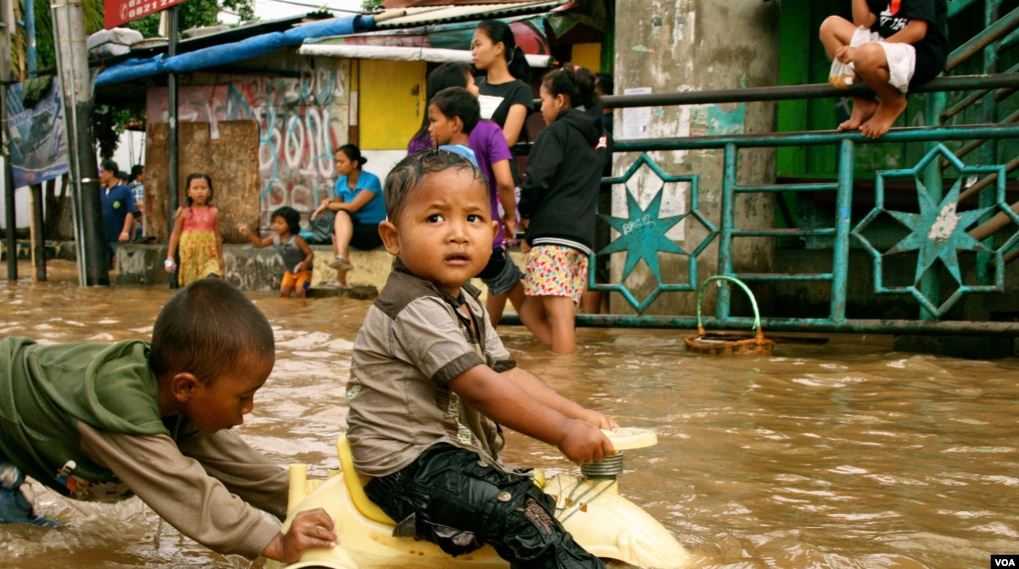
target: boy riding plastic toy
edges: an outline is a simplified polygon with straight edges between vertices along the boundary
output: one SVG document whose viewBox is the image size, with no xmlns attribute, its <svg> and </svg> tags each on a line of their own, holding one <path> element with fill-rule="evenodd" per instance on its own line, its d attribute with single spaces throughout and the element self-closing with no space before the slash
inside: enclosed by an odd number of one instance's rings
<svg viewBox="0 0 1019 569">
<path fill-rule="evenodd" d="M 470 554 L 452 557 L 431 543 L 393 535 L 396 524 L 376 505 L 369 500 L 363 489 L 364 480 L 354 469 L 351 449 L 342 435 L 336 443 L 342 471 L 326 480 L 307 480 L 307 466 L 299 464 L 291 465 L 288 517 L 284 531 L 298 512 L 323 507 L 333 519 L 338 539 L 333 549 L 308 550 L 298 563 L 290 565 L 286 569 L 389 569 L 393 568 L 476 569 L 505 569 L 509 565 L 488 545 Z M 690 566 L 691 560 L 687 552 L 662 525 L 639 507 L 620 495 L 617 478 L 623 468 L 623 451 L 649 447 L 658 443 L 654 431 L 632 428 L 621 428 L 611 431 L 604 431 L 618 453 L 599 462 L 582 466 L 582 476 L 561 474 L 545 479 L 543 472 L 534 471 L 535 482 L 548 494 L 556 498 L 556 517 L 572 535 L 575 541 L 591 553 L 610 562 L 650 569 L 680 569 Z"/>
</svg>

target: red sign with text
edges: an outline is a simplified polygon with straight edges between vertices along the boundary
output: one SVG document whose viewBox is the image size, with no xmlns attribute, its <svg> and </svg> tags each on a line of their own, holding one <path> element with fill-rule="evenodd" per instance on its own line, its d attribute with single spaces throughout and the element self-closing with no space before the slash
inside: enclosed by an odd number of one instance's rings
<svg viewBox="0 0 1019 569">
<path fill-rule="evenodd" d="M 117 26 L 161 11 L 184 2 L 186 0 L 104 0 L 104 28 L 109 29 Z"/>
</svg>

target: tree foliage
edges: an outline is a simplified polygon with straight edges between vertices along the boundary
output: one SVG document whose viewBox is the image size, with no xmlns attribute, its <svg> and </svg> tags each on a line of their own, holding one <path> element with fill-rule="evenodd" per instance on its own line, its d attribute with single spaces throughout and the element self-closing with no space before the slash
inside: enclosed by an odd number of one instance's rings
<svg viewBox="0 0 1019 569">
<path fill-rule="evenodd" d="M 224 10 L 234 13 L 243 21 L 255 20 L 253 0 L 189 0 L 179 6 L 179 26 L 180 30 L 217 24 L 219 13 Z M 107 105 L 96 105 L 92 118 L 93 133 L 99 145 L 101 157 L 110 157 L 115 150 L 126 124 L 131 121 L 143 121 L 141 108 L 117 108 Z M 34 17 L 36 37 L 37 73 L 41 75 L 56 73 L 56 52 L 54 40 L 52 14 L 48 0 L 33 0 Z M 82 0 L 87 35 L 103 29 L 103 0 Z M 27 39 L 23 25 L 18 27 L 12 48 L 14 65 L 20 77 L 27 77 Z M 158 36 L 159 14 L 154 14 L 127 24 L 127 26 L 140 31 L 146 37 Z M 23 4 L 16 2 L 17 19 L 24 20 Z"/>
<path fill-rule="evenodd" d="M 225 10 L 236 14 L 242 22 L 255 19 L 253 0 L 189 0 L 179 6 L 179 28 L 184 31 L 190 28 L 217 24 L 220 11 Z M 56 57 L 51 10 L 49 0 L 33 0 L 36 33 L 37 67 L 39 74 L 54 73 L 56 68 Z M 103 0 L 82 0 L 87 34 L 91 34 L 103 28 Z M 27 68 L 25 47 L 27 43 L 24 27 L 18 25 L 18 32 L 13 46 L 15 67 L 23 73 L 27 73 Z M 158 36 L 159 13 L 126 24 L 139 31 L 146 37 Z M 17 2 L 18 19 L 24 18 L 21 2 Z"/>
<path fill-rule="evenodd" d="M 56 55 L 53 32 L 52 14 L 49 0 L 33 0 L 33 6 L 36 38 L 37 70 L 38 74 L 51 74 L 56 72 Z M 24 27 L 19 25 L 12 46 L 13 65 L 21 77 L 27 77 L 27 56 L 26 52 L 27 40 Z M 86 29 L 86 33 L 90 34 L 103 28 L 103 5 L 102 0 L 82 0 Z M 22 2 L 15 2 L 16 20 L 24 20 L 24 8 Z"/>
<path fill-rule="evenodd" d="M 218 24 L 218 15 L 223 9 L 237 15 L 241 21 L 249 21 L 255 19 L 253 4 L 253 0 L 189 0 L 179 6 L 178 26 L 181 31 L 192 28 Z M 127 26 L 139 31 L 146 37 L 159 36 L 159 13 L 128 23 Z"/>
</svg>

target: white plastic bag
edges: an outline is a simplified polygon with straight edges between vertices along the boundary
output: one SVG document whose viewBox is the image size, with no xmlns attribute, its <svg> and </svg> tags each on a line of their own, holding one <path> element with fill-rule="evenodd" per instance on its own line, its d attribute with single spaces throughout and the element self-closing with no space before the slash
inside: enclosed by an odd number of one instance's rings
<svg viewBox="0 0 1019 569">
<path fill-rule="evenodd" d="M 829 83 L 837 88 L 846 89 L 852 86 L 855 80 L 855 69 L 852 63 L 847 64 L 840 61 L 837 58 L 833 60 L 829 76 Z"/>
</svg>

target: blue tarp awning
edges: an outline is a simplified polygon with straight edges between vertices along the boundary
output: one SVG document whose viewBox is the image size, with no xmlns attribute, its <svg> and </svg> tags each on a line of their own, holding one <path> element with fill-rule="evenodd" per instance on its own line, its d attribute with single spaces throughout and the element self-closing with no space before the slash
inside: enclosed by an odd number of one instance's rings
<svg viewBox="0 0 1019 569">
<path fill-rule="evenodd" d="M 171 72 L 184 73 L 222 66 L 266 55 L 286 47 L 301 45 L 305 40 L 322 37 L 347 35 L 372 30 L 375 25 L 373 16 L 359 15 L 329 19 L 300 26 L 282 32 L 272 32 L 251 37 L 240 41 L 217 45 L 189 52 L 168 58 L 161 54 L 146 59 L 131 59 L 101 70 L 96 79 L 96 87 L 116 84 Z"/>
</svg>

